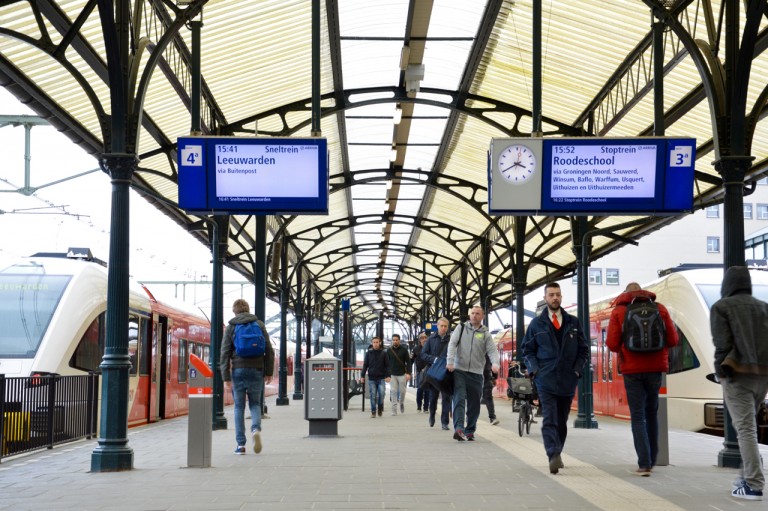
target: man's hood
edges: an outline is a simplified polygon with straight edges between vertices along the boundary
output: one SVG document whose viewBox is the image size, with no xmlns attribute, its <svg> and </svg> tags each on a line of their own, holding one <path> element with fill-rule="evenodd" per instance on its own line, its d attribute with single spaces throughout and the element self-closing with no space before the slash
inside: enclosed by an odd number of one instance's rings
<svg viewBox="0 0 768 511">
<path fill-rule="evenodd" d="M 722 282 L 721 291 L 721 297 L 726 297 L 738 294 L 752 294 L 752 290 L 751 279 L 748 268 L 743 266 L 731 266 L 726 272 Z"/>
</svg>

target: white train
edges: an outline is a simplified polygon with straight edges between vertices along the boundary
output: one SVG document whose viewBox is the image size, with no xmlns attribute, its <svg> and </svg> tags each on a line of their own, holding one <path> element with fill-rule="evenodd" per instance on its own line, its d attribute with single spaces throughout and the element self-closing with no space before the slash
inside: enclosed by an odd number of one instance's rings
<svg viewBox="0 0 768 511">
<path fill-rule="evenodd" d="M 106 342 L 107 269 L 104 264 L 97 261 L 60 254 L 37 254 L 0 270 L 0 373 L 7 377 L 55 374 L 62 375 L 80 375 L 99 370 Z M 129 353 L 132 364 L 129 386 L 129 425 L 133 426 L 188 413 L 188 389 L 187 382 L 189 355 L 194 353 L 205 361 L 209 360 L 210 321 L 198 310 L 184 303 L 169 304 L 158 301 L 148 289 L 131 280 L 129 295 Z M 274 383 L 266 387 L 267 396 L 276 393 L 278 384 Z M 225 395 L 225 404 L 232 404 L 232 395 Z M 294 359 L 289 352 L 289 367 Z"/>
</svg>

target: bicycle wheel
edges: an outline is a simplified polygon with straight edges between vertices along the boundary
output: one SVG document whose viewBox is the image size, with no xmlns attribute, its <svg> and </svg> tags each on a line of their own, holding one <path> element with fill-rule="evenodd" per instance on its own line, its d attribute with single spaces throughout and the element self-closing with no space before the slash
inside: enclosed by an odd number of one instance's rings
<svg viewBox="0 0 768 511">
<path fill-rule="evenodd" d="M 523 436 L 524 429 L 529 419 L 529 405 L 527 402 L 523 401 L 520 405 L 518 425 L 519 436 Z"/>
<path fill-rule="evenodd" d="M 531 405 L 530 409 L 530 413 L 527 418 L 526 425 L 526 434 L 530 434 L 530 430 L 534 415 L 533 414 L 533 409 Z"/>
</svg>

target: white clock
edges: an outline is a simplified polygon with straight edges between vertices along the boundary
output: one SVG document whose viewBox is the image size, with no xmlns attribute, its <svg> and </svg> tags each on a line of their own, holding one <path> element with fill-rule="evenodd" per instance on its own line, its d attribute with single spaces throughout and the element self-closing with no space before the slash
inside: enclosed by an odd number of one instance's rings
<svg viewBox="0 0 768 511">
<path fill-rule="evenodd" d="M 497 167 L 500 174 L 508 181 L 513 184 L 522 184 L 535 174 L 537 166 L 536 161 L 536 157 L 532 150 L 527 146 L 522 144 L 514 144 L 505 148 L 499 155 L 497 163 Z"/>
</svg>

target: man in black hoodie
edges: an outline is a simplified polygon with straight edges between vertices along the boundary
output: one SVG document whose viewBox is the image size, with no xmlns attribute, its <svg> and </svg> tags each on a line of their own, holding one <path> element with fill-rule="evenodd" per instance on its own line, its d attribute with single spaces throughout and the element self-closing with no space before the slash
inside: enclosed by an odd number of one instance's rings
<svg viewBox="0 0 768 511">
<path fill-rule="evenodd" d="M 710 317 L 712 338 L 715 346 L 714 367 L 722 385 L 725 402 L 737 434 L 742 463 L 740 475 L 733 483 L 732 497 L 750 500 L 762 500 L 765 480 L 762 470 L 757 438 L 756 410 L 768 392 L 768 304 L 753 297 L 750 274 L 747 268 L 742 266 L 732 266 L 726 271 L 721 288 L 721 298 L 711 308 Z"/>
<path fill-rule="evenodd" d="M 391 372 L 387 355 L 382 348 L 382 340 L 378 337 L 372 339 L 371 348 L 366 353 L 361 373 L 360 383 L 364 383 L 366 374 L 368 374 L 369 393 L 371 408 L 371 418 L 375 418 L 378 410 L 378 416 L 381 417 L 383 412 L 384 397 L 386 390 L 386 385 L 390 380 Z"/>
</svg>

